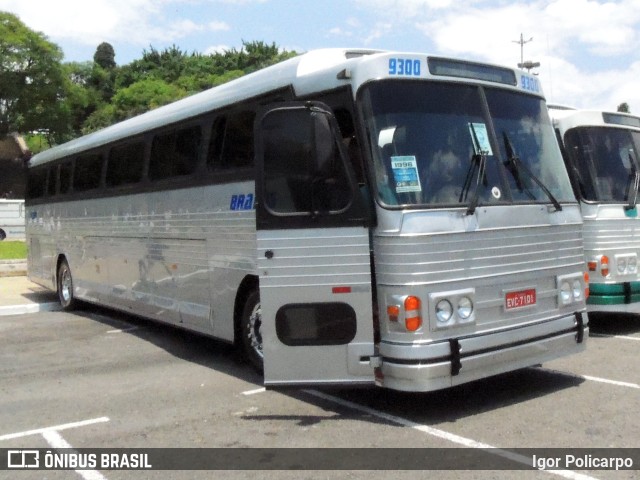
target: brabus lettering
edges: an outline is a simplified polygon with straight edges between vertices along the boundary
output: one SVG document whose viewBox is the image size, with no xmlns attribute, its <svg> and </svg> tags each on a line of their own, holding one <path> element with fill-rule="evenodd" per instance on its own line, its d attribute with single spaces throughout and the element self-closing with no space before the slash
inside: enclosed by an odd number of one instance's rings
<svg viewBox="0 0 640 480">
<path fill-rule="evenodd" d="M 239 210 L 252 210 L 254 207 L 254 194 L 234 194 L 231 198 L 230 206 L 230 210 L 234 211 Z"/>
</svg>

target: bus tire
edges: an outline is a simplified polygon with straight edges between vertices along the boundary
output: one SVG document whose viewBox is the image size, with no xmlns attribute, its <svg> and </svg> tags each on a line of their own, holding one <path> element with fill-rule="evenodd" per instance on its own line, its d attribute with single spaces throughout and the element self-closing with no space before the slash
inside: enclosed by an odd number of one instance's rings
<svg viewBox="0 0 640 480">
<path fill-rule="evenodd" d="M 64 311 L 65 310 L 71 310 L 75 308 L 77 301 L 74 296 L 73 289 L 73 280 L 70 268 L 67 261 L 64 258 L 59 265 L 57 279 L 57 290 L 59 301 Z"/>
<path fill-rule="evenodd" d="M 261 329 L 261 314 L 259 290 L 252 290 L 248 295 L 244 303 L 241 320 L 241 346 L 243 355 L 258 372 L 262 373 L 264 361 L 263 352 L 263 345 Z"/>
<path fill-rule="evenodd" d="M 1 241 L 5 240 L 7 235 L 6 234 L 4 230 L 2 229 L 0 229 L 0 241 Z"/>
</svg>

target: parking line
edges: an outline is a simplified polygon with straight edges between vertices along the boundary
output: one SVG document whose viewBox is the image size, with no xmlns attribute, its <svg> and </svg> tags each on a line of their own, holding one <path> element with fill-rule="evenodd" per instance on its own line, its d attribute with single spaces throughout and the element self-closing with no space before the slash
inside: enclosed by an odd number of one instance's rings
<svg viewBox="0 0 640 480">
<path fill-rule="evenodd" d="M 132 326 L 132 327 L 121 329 L 110 330 L 106 332 L 108 334 L 121 333 L 133 331 L 137 330 L 141 327 L 136 326 Z"/>
<path fill-rule="evenodd" d="M 614 380 L 598 377 L 586 375 L 576 374 L 569 372 L 561 371 L 553 369 L 542 367 L 537 367 L 552 373 L 566 376 L 576 378 L 580 378 L 586 380 L 629 388 L 640 389 L 640 385 L 633 383 Z"/>
<path fill-rule="evenodd" d="M 266 391 L 266 388 L 262 387 L 264 388 L 260 388 L 243 392 L 242 391 L 242 395 L 251 395 L 259 393 L 262 393 Z"/>
<path fill-rule="evenodd" d="M 303 390 L 308 394 L 340 405 L 355 410 L 377 417 L 396 424 L 411 428 L 429 435 L 437 437 L 462 446 L 471 448 L 486 449 L 487 453 L 500 456 L 521 464 L 532 466 L 533 462 L 531 458 L 505 450 L 497 448 L 487 444 L 470 439 L 409 420 L 404 418 L 389 414 L 346 400 L 314 390 Z M 568 470 L 545 470 L 545 472 L 574 480 L 596 480 L 592 477 Z"/>
<path fill-rule="evenodd" d="M 640 385 L 633 383 L 618 381 L 597 377 L 582 375 L 581 377 L 587 380 L 620 386 L 637 389 L 640 389 Z"/>
<path fill-rule="evenodd" d="M 621 335 L 610 335 L 606 334 L 590 333 L 590 336 L 601 338 L 613 338 L 627 340 L 636 341 L 640 341 L 640 337 L 627 336 Z"/>
<path fill-rule="evenodd" d="M 0 435 L 0 441 L 8 440 L 18 438 L 39 434 L 50 431 L 58 431 L 81 427 L 98 423 L 108 422 L 111 420 L 107 417 L 99 417 L 99 418 L 53 426 L 10 434 Z"/>
<path fill-rule="evenodd" d="M 42 433 L 42 435 L 52 448 L 59 449 L 73 449 L 73 446 L 68 443 L 56 430 L 47 430 Z M 84 480 L 108 480 L 102 474 L 95 470 L 81 470 L 77 469 L 75 470 Z"/>
</svg>

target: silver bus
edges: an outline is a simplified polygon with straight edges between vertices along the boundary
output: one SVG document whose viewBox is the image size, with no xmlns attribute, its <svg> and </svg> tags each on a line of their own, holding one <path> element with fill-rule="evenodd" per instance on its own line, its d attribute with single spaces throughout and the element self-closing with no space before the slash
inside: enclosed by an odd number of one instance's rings
<svg viewBox="0 0 640 480">
<path fill-rule="evenodd" d="M 638 187 L 640 182 L 640 165 L 638 155 L 640 151 L 640 118 L 631 114 L 552 107 L 550 112 L 563 152 L 570 177 L 583 214 L 585 258 L 590 277 L 590 294 L 587 305 L 589 311 L 600 311 L 640 313 L 640 274 L 638 264 L 638 254 L 640 250 L 640 220 L 637 208 Z"/>
<path fill-rule="evenodd" d="M 422 54 L 361 50 L 330 49 L 313 51 L 38 154 L 29 163 L 27 227 L 29 278 L 58 292 L 63 307 L 73 307 L 78 300 L 106 305 L 238 344 L 263 375 L 266 387 L 346 384 L 372 384 L 404 391 L 436 390 L 547 361 L 583 350 L 588 334 L 581 217 L 536 77 L 513 69 Z"/>
<path fill-rule="evenodd" d="M 10 240 L 25 240 L 25 220 L 24 199 L 0 199 L 0 241 L 7 239 Z"/>
</svg>

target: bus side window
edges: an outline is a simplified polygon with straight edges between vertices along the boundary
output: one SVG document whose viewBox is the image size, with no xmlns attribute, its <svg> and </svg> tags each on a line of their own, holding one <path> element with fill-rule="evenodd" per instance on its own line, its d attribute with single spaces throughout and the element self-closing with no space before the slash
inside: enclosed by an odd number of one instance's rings
<svg viewBox="0 0 640 480">
<path fill-rule="evenodd" d="M 166 178 L 192 174 L 195 170 L 197 165 L 202 134 L 199 126 L 197 126 L 163 134 L 155 135 L 152 144 L 148 175 L 151 180 L 158 180 Z"/>
<path fill-rule="evenodd" d="M 102 155 L 98 154 L 92 154 L 90 155 L 84 155 L 77 158 L 76 157 L 73 181 L 73 190 L 76 192 L 86 191 L 99 188 L 101 179 L 102 168 L 103 162 Z"/>
<path fill-rule="evenodd" d="M 29 171 L 28 175 L 27 188 L 27 199 L 33 199 L 40 198 L 44 196 L 47 189 L 47 174 L 48 170 L 44 168 L 37 168 Z M 50 167 L 50 173 L 52 176 L 53 172 Z"/>
<path fill-rule="evenodd" d="M 224 134 L 226 126 L 226 116 L 220 116 L 214 120 L 211 128 L 211 132 L 206 163 L 208 169 L 211 170 L 219 169 L 221 164 L 222 149 L 224 138 Z"/>
<path fill-rule="evenodd" d="M 115 147 L 110 150 L 107 166 L 106 181 L 107 186 L 113 187 L 126 184 L 138 183 L 142 177 L 144 161 L 144 153 L 145 145 L 141 142 L 137 142 Z"/>
<path fill-rule="evenodd" d="M 226 115 L 215 120 L 213 125 L 207 161 L 207 168 L 214 170 L 226 170 L 252 166 L 254 161 L 253 140 L 253 124 L 255 117 L 255 111 L 245 110 Z"/>
<path fill-rule="evenodd" d="M 46 188 L 46 192 L 49 197 L 56 195 L 57 189 L 58 168 L 57 164 L 48 168 L 48 176 L 46 176 L 46 171 L 45 169 Z M 42 193 L 44 194 L 44 188 Z"/>
<path fill-rule="evenodd" d="M 70 192 L 71 188 L 72 180 L 73 166 L 72 161 L 66 161 L 60 165 L 59 174 L 59 194 L 65 194 Z"/>
</svg>

